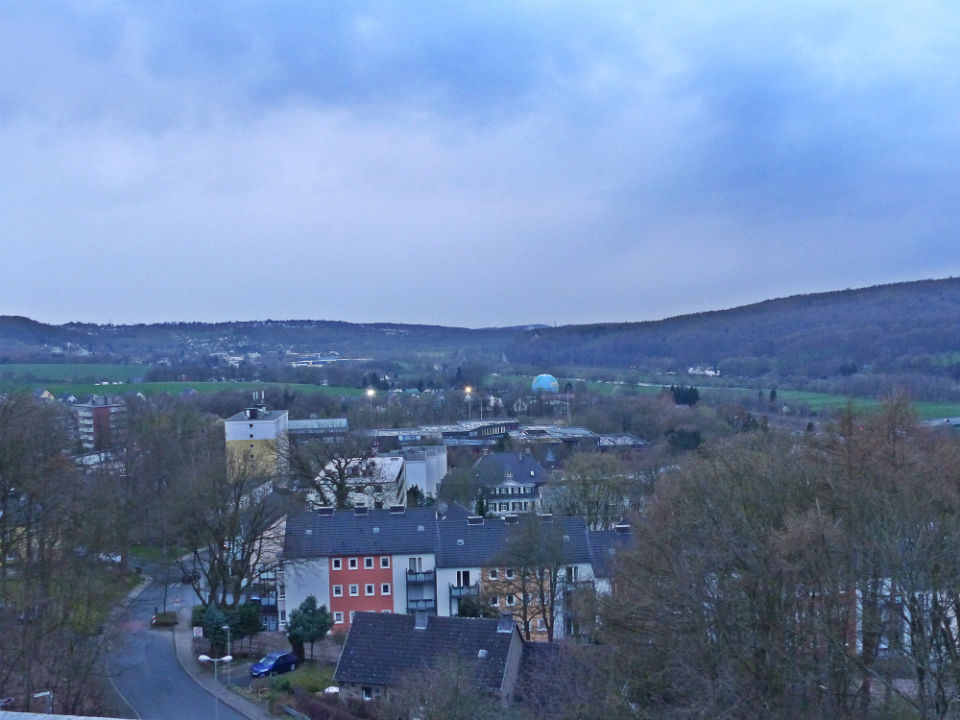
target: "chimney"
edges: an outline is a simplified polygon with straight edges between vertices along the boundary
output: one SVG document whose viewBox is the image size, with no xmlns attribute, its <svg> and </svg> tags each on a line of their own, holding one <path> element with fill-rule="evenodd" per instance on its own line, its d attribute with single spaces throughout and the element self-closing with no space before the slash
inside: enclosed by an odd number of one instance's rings
<svg viewBox="0 0 960 720">
<path fill-rule="evenodd" d="M 414 628 L 416 630 L 426 630 L 428 626 L 429 618 L 426 612 L 419 611 L 414 614 L 415 619 Z"/>
</svg>

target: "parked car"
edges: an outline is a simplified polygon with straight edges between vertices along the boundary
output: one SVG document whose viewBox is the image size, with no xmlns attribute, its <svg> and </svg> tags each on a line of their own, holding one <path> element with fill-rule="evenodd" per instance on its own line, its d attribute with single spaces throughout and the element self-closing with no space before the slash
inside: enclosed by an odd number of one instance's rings
<svg viewBox="0 0 960 720">
<path fill-rule="evenodd" d="M 296 669 L 297 655 L 292 652 L 274 652 L 266 655 L 251 667 L 250 671 L 250 675 L 254 678 L 283 673 Z"/>
</svg>

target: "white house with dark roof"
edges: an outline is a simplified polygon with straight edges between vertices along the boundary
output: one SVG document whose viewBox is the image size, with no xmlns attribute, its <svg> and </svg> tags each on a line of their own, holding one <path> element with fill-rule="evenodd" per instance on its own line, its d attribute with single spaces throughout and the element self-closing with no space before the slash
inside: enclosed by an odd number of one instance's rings
<svg viewBox="0 0 960 720">
<path fill-rule="evenodd" d="M 542 508 L 542 500 L 540 488 L 547 480 L 547 472 L 529 451 L 491 453 L 481 456 L 474 465 L 472 479 L 478 491 L 483 493 L 489 512 L 499 516 L 518 513 L 539 512 Z"/>
<path fill-rule="evenodd" d="M 424 615 L 389 615 L 364 612 L 357 614 L 345 642 L 334 676 L 342 696 L 370 700 L 386 697 L 398 683 L 432 669 L 443 672 L 443 663 L 454 659 L 470 669 L 476 689 L 489 694 L 492 700 L 504 705 L 509 703 L 518 677 L 524 644 L 515 624 L 510 617 L 495 619 L 440 617 Z"/>
</svg>

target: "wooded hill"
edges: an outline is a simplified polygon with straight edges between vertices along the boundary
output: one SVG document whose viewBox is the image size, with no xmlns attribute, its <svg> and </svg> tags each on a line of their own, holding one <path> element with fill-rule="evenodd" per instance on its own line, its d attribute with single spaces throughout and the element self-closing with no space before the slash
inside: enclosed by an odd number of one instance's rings
<svg viewBox="0 0 960 720">
<path fill-rule="evenodd" d="M 698 365 L 718 367 L 724 376 L 756 377 L 768 375 L 818 377 L 848 375 L 865 370 L 883 373 L 949 374 L 960 378 L 960 278 L 883 285 L 863 289 L 794 296 L 726 310 L 687 315 L 654 322 L 571 326 L 528 332 L 507 351 L 511 360 L 536 365 L 603 367 L 628 367 L 680 371 Z"/>
<path fill-rule="evenodd" d="M 861 373 L 936 376 L 952 381 L 960 378 L 960 279 L 949 278 L 789 297 L 731 309 L 676 317 L 660 321 L 558 327 L 470 329 L 420 325 L 364 324 L 324 321 L 269 321 L 222 323 L 176 323 L 127 326 L 76 324 L 53 326 L 18 317 L 0 317 L 0 362 L 51 360 L 55 353 L 74 362 L 78 351 L 113 360 L 195 359 L 215 351 L 257 352 L 280 358 L 288 350 L 299 352 L 338 352 L 342 355 L 389 359 L 437 357 L 451 353 L 493 366 L 511 365 L 557 371 L 572 367 L 683 373 L 691 366 L 718 367 L 724 378 L 845 378 Z"/>
</svg>

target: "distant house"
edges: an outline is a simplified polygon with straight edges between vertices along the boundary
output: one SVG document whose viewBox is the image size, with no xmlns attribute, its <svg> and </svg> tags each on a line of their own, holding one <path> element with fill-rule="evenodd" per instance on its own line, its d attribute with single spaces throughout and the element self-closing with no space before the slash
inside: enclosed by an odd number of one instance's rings
<svg viewBox="0 0 960 720">
<path fill-rule="evenodd" d="M 343 696 L 366 699 L 386 698 L 392 689 L 406 678 L 447 661 L 463 662 L 472 669 L 478 690 L 487 692 L 504 706 L 510 702 L 519 671 L 524 645 L 516 625 L 510 616 L 492 619 L 429 616 L 425 614 L 408 615 L 359 612 L 355 616 L 340 657 L 334 676 Z"/>
<path fill-rule="evenodd" d="M 510 513 L 539 511 L 542 504 L 540 487 L 547 479 L 546 471 L 529 451 L 490 453 L 481 457 L 474 465 L 472 481 L 476 484 L 478 492 L 483 492 L 490 513 L 501 516 Z"/>
</svg>

